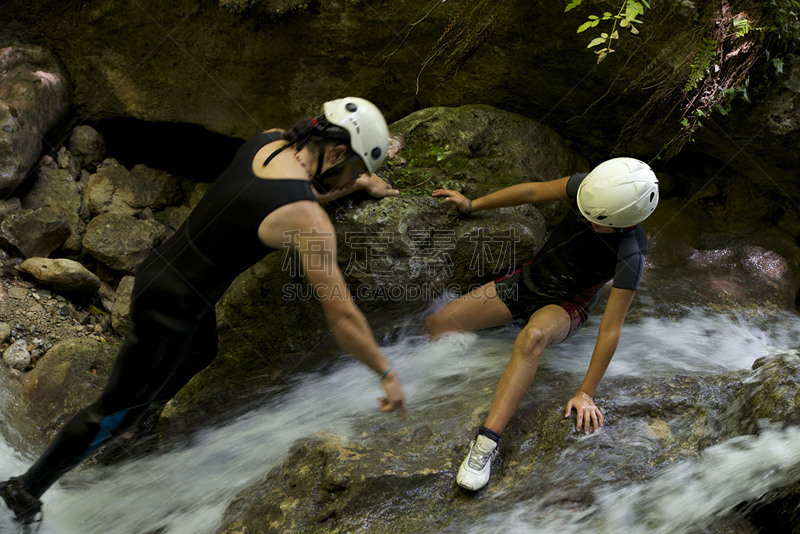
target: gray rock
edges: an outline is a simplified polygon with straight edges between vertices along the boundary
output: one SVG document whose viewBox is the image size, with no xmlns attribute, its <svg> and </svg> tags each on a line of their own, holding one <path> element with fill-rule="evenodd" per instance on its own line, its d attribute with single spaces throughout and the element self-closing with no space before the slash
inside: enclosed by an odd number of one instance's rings
<svg viewBox="0 0 800 534">
<path fill-rule="evenodd" d="M 147 184 L 152 194 L 152 199 L 148 204 L 148 208 L 155 211 L 161 209 L 166 206 L 180 204 L 183 200 L 184 194 L 180 183 L 178 179 L 166 172 L 150 168 L 144 165 L 136 165 L 130 170 L 133 175 Z"/>
<path fill-rule="evenodd" d="M 28 414 L 44 431 L 51 432 L 56 430 L 80 409 L 96 399 L 107 379 L 114 361 L 118 348 L 118 344 L 98 341 L 88 338 L 75 338 L 59 342 L 47 351 L 46 355 L 38 361 L 34 369 L 24 375 L 22 381 Z"/>
<path fill-rule="evenodd" d="M 21 203 L 20 199 L 16 197 L 5 199 L 0 199 L 0 218 L 21 208 Z"/>
<path fill-rule="evenodd" d="M 81 167 L 85 167 L 89 169 L 93 169 L 104 160 L 106 153 L 106 148 L 105 141 L 102 135 L 93 128 L 86 125 L 80 125 L 75 128 L 72 133 L 69 140 L 69 148 Z"/>
<path fill-rule="evenodd" d="M 81 175 L 81 164 L 77 159 L 67 148 L 62 146 L 58 151 L 56 158 L 57 163 L 59 168 L 67 171 L 73 180 L 78 180 Z"/>
<path fill-rule="evenodd" d="M 98 290 L 101 280 L 77 261 L 64 258 L 51 259 L 47 258 L 29 258 L 22 262 L 19 269 L 35 278 L 41 283 L 51 286 L 57 290 L 87 292 L 92 292 Z"/>
<path fill-rule="evenodd" d="M 116 292 L 116 296 L 111 309 L 111 324 L 114 331 L 123 336 L 127 335 L 129 327 L 129 323 L 128 319 L 129 315 L 131 298 L 134 282 L 134 276 L 128 275 L 122 278 L 119 283 Z"/>
<path fill-rule="evenodd" d="M 24 370 L 30 366 L 32 360 L 30 352 L 27 349 L 27 342 L 23 339 L 18 339 L 3 352 L 3 360 L 6 365 L 11 368 L 20 370 Z"/>
<path fill-rule="evenodd" d="M 5 322 L 0 322 L 0 343 L 4 343 L 9 337 L 11 332 L 11 328 L 9 324 Z"/>
<path fill-rule="evenodd" d="M 29 209 L 48 208 L 64 214 L 69 222 L 71 232 L 63 244 L 64 250 L 68 252 L 80 252 L 81 242 L 85 229 L 84 219 L 88 217 L 88 212 L 84 207 L 78 186 L 74 178 L 67 170 L 51 168 L 41 168 L 38 175 L 31 188 L 22 199 L 22 208 Z"/>
<path fill-rule="evenodd" d="M 126 274 L 132 274 L 154 247 L 162 241 L 165 235 L 165 229 L 163 225 L 153 220 L 142 220 L 129 216 L 112 213 L 104 213 L 92 219 L 87 226 L 86 233 L 83 240 L 83 246 L 92 256 L 109 267 Z"/>
<path fill-rule="evenodd" d="M 17 251 L 24 257 L 48 257 L 51 253 L 59 248 L 71 234 L 71 228 L 67 217 L 64 213 L 48 208 L 40 208 L 31 210 L 23 209 L 6 216 L 0 223 L 0 246 L 8 246 Z"/>
<path fill-rule="evenodd" d="M 132 216 L 137 214 L 150 205 L 155 200 L 155 193 L 150 186 L 149 182 L 138 177 L 126 169 L 113 159 L 106 159 L 90 177 L 84 195 L 84 201 L 91 214 L 112 213 Z"/>
</svg>

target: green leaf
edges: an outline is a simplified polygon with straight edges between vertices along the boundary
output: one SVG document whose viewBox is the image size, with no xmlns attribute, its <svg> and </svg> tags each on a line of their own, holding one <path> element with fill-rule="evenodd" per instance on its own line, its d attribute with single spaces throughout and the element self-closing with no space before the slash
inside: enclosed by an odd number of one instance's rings
<svg viewBox="0 0 800 534">
<path fill-rule="evenodd" d="M 591 43 L 589 43 L 586 48 L 590 48 L 598 45 L 606 43 L 606 39 L 602 37 L 598 37 L 589 42 Z"/>
<path fill-rule="evenodd" d="M 581 33 L 586 30 L 592 27 L 592 21 L 589 21 L 579 26 L 576 33 Z"/>
<path fill-rule="evenodd" d="M 598 16 L 594 15 L 589 15 L 588 18 L 590 20 L 598 20 L 599 18 Z"/>
<path fill-rule="evenodd" d="M 583 0 L 573 0 L 565 7 L 565 12 L 567 12 L 581 5 L 582 1 Z"/>
</svg>

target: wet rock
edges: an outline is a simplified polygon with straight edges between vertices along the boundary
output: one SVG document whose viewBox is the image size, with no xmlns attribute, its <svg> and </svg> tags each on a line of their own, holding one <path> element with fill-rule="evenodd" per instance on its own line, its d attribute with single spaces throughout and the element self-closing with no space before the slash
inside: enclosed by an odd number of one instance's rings
<svg viewBox="0 0 800 534">
<path fill-rule="evenodd" d="M 0 194 L 12 191 L 23 182 L 28 172 L 37 162 L 41 153 L 43 136 L 63 115 L 69 105 L 71 85 L 67 75 L 57 58 L 50 52 L 40 47 L 19 45 L 0 49 Z"/>
<path fill-rule="evenodd" d="M 92 127 L 85 125 L 80 125 L 75 128 L 70 135 L 69 144 L 70 152 L 74 155 L 80 166 L 93 170 L 105 159 L 106 153 L 106 145 L 103 136 Z"/>
<path fill-rule="evenodd" d="M 23 209 L 6 216 L 0 223 L 0 246 L 7 246 L 16 251 L 24 257 L 47 257 L 61 246 L 70 235 L 72 231 L 67 216 L 48 207 L 30 210 Z"/>
<path fill-rule="evenodd" d="M 86 233 L 83 240 L 83 246 L 95 258 L 111 268 L 126 274 L 132 274 L 153 248 L 163 240 L 165 235 L 165 227 L 159 223 L 151 220 L 142 220 L 118 214 L 104 213 L 92 219 L 87 226 Z"/>
<path fill-rule="evenodd" d="M 788 410 L 773 415 L 782 417 L 800 405 L 788 381 L 768 381 L 758 377 L 766 373 L 777 378 L 788 371 L 787 362 L 798 357 L 770 356 L 755 371 L 738 371 L 712 376 L 682 376 L 650 380 L 612 379 L 604 382 L 601 404 L 605 409 L 606 424 L 600 432 L 587 437 L 574 431 L 574 420 L 564 419 L 562 397 L 576 378 L 540 370 L 536 388 L 530 389 L 505 433 L 488 488 L 476 493 L 463 492 L 454 485 L 455 472 L 468 449 L 469 441 L 490 407 L 496 376 L 469 381 L 472 394 L 441 397 L 429 406 L 419 407 L 403 426 L 386 419 L 366 416 L 353 424 L 358 428 L 369 428 L 351 443 L 331 435 L 319 435 L 298 441 L 290 450 L 282 467 L 272 471 L 265 479 L 239 494 L 229 507 L 221 533 L 256 532 L 266 523 L 275 531 L 309 531 L 321 528 L 331 532 L 367 531 L 376 523 L 392 525 L 397 532 L 451 531 L 468 523 L 534 503 L 545 517 L 552 506 L 554 511 L 581 510 L 587 522 L 593 520 L 598 488 L 623 488 L 650 481 L 675 463 L 696 461 L 706 448 L 747 431 L 746 414 L 729 410 L 734 398 L 743 395 L 750 401 L 780 398 Z M 692 525 L 700 532 L 752 532 L 752 526 L 734 513 L 739 501 L 728 499 L 726 507 Z M 757 399 L 746 396 L 752 382 L 770 393 Z M 658 520 L 658 509 L 650 517 L 642 510 L 641 525 Z"/>
<path fill-rule="evenodd" d="M 64 258 L 51 259 L 47 258 L 29 258 L 20 264 L 20 271 L 27 273 L 36 278 L 39 282 L 52 287 L 57 290 L 85 292 L 94 292 L 100 287 L 100 279 L 78 262 Z"/>
<path fill-rule="evenodd" d="M 9 368 L 20 370 L 25 370 L 31 365 L 32 359 L 31 354 L 27 348 L 28 344 L 26 340 L 22 339 L 18 339 L 3 352 L 3 361 Z"/>
<path fill-rule="evenodd" d="M 89 338 L 65 340 L 54 345 L 38 362 L 35 368 L 23 377 L 23 391 L 25 395 L 29 416 L 48 432 L 55 431 L 74 414 L 98 396 L 111 370 L 118 348 L 115 344 L 97 341 Z"/>
<path fill-rule="evenodd" d="M 774 356 L 760 358 L 754 362 L 752 375 L 743 383 L 735 402 L 731 409 L 735 414 L 736 427 L 738 432 L 746 434 L 756 433 L 759 429 L 777 423 L 783 425 L 793 424 L 800 425 L 800 353 L 796 351 L 784 351 Z"/>
<path fill-rule="evenodd" d="M 642 289 L 654 288 L 646 294 L 661 303 L 656 308 L 665 311 L 664 316 L 675 316 L 669 311 L 676 303 L 718 311 L 761 313 L 756 311 L 793 309 L 800 285 L 800 249 L 790 235 L 776 227 L 744 226 L 711 216 L 701 205 L 679 199 L 663 199 L 653 214 L 643 224 L 648 234 L 648 252 L 646 269 Z"/>
</svg>

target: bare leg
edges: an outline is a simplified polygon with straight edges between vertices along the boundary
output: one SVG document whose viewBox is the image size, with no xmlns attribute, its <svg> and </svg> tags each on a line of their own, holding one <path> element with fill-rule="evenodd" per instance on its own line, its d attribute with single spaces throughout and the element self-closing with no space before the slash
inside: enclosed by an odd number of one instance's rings
<svg viewBox="0 0 800 534">
<path fill-rule="evenodd" d="M 564 340 L 569 333 L 571 321 L 568 313 L 558 305 L 548 305 L 535 312 L 515 341 L 511 358 L 499 382 L 490 411 L 484 426 L 498 434 L 502 432 L 534 379 L 541 353 L 546 346 Z"/>
<path fill-rule="evenodd" d="M 424 333 L 434 338 L 451 331 L 473 331 L 502 325 L 510 323 L 513 319 L 511 312 L 498 296 L 495 282 L 492 281 L 449 303 L 425 320 Z"/>
</svg>

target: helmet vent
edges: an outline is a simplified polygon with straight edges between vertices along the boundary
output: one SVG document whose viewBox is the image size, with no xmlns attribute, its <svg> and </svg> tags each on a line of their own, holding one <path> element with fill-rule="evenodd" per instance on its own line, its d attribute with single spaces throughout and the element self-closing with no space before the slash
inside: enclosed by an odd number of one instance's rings
<svg viewBox="0 0 800 534">
<path fill-rule="evenodd" d="M 345 105 L 346 110 L 352 112 L 353 112 L 357 111 L 358 107 L 355 103 L 349 102 Z"/>
<path fill-rule="evenodd" d="M 651 192 L 650 196 L 649 201 L 652 202 L 655 196 L 655 192 Z"/>
<path fill-rule="evenodd" d="M 380 148 L 376 147 L 372 149 L 371 154 L 372 158 L 375 159 L 379 159 L 381 156 L 382 152 Z"/>
</svg>

